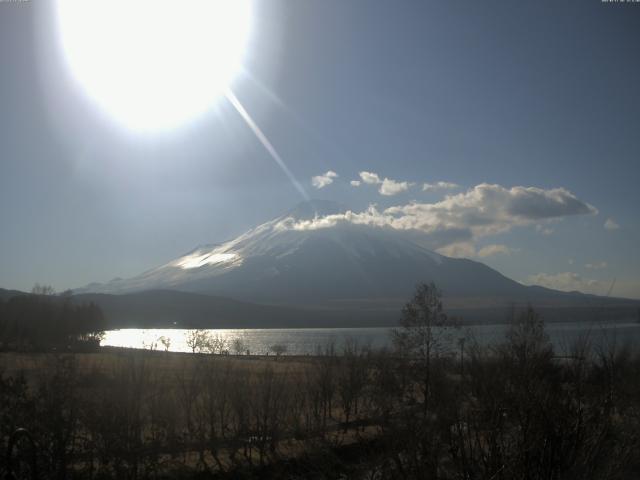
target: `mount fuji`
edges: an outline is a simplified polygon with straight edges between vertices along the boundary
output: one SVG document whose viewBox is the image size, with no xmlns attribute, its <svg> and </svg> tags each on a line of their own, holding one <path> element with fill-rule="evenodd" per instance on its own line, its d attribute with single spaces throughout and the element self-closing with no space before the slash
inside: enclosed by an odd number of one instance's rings
<svg viewBox="0 0 640 480">
<path fill-rule="evenodd" d="M 295 228 L 299 225 L 349 210 L 334 202 L 313 200 L 299 205 L 283 215 L 254 228 L 228 242 L 201 246 L 165 264 L 129 279 L 117 279 L 105 284 L 91 284 L 74 292 L 78 294 L 96 293 L 117 295 L 158 290 L 231 298 L 236 301 L 267 305 L 333 311 L 376 311 L 378 315 L 385 311 L 397 318 L 399 308 L 411 295 L 417 282 L 433 282 L 442 290 L 446 308 L 467 318 L 487 317 L 498 312 L 502 317 L 508 306 L 528 303 L 544 308 L 581 310 L 592 308 L 602 297 L 557 291 L 537 286 L 526 286 L 510 279 L 484 264 L 467 259 L 451 258 L 436 253 L 405 232 L 392 229 L 342 222 L 326 228 Z M 602 299 L 610 305 L 615 299 Z"/>
</svg>

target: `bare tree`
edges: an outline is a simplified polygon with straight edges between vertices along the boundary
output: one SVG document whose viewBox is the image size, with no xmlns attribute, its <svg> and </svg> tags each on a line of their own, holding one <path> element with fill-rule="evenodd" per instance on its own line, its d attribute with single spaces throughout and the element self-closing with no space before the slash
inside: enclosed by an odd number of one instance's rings
<svg viewBox="0 0 640 480">
<path fill-rule="evenodd" d="M 48 285 L 42 285 L 38 283 L 35 283 L 31 291 L 32 294 L 42 296 L 51 296 L 56 294 L 55 290 L 52 286 Z"/>
<path fill-rule="evenodd" d="M 168 352 L 170 348 L 171 344 L 171 340 L 170 337 L 169 337 L 162 336 L 158 338 L 158 342 L 162 344 L 165 350 L 165 352 Z"/>
<path fill-rule="evenodd" d="M 432 364 L 434 359 L 447 350 L 450 345 L 450 328 L 457 328 L 457 324 L 444 313 L 441 298 L 441 293 L 433 283 L 427 284 L 423 283 L 417 286 L 413 297 L 403 308 L 400 323 L 400 328 L 392 331 L 394 345 L 400 353 L 408 358 L 421 386 L 425 413 L 428 409 L 432 394 Z"/>
<path fill-rule="evenodd" d="M 201 353 L 209 350 L 211 344 L 210 339 L 210 333 L 206 330 L 198 329 L 196 330 L 190 330 L 186 332 L 186 343 L 189 348 L 191 348 L 192 353 Z"/>
<path fill-rule="evenodd" d="M 206 347 L 206 350 L 210 353 L 217 354 L 221 355 L 227 351 L 228 345 L 227 339 L 223 336 L 219 334 L 214 335 L 209 335 Z"/>
<path fill-rule="evenodd" d="M 237 337 L 233 339 L 232 344 L 232 349 L 235 355 L 241 355 L 245 353 L 246 347 L 244 340 L 241 337 Z"/>
</svg>

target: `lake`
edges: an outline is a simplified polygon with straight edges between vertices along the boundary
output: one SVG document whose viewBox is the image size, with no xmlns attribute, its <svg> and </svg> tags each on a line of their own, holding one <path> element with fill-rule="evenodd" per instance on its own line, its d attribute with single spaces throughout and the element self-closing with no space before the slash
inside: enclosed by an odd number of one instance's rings
<svg viewBox="0 0 640 480">
<path fill-rule="evenodd" d="M 338 351 L 347 339 L 354 339 L 361 345 L 368 345 L 378 348 L 391 345 L 390 328 L 306 328 L 302 329 L 214 329 L 206 331 L 211 338 L 216 340 L 234 354 L 234 340 L 240 339 L 243 347 L 241 351 L 256 355 L 264 355 L 272 352 L 271 346 L 283 345 L 288 355 L 301 355 L 314 354 L 333 341 Z M 558 354 L 568 353 L 570 347 L 576 340 L 588 338 L 595 346 L 605 345 L 615 343 L 619 345 L 629 343 L 634 349 L 640 347 L 640 324 L 631 322 L 595 323 L 584 322 L 550 323 L 546 325 L 546 330 Z M 108 331 L 100 345 L 131 348 L 165 350 L 168 344 L 168 350 L 176 352 L 192 352 L 187 340 L 190 330 L 180 329 L 122 329 Z M 466 334 L 471 332 L 481 345 L 490 345 L 503 340 L 508 326 L 504 324 L 467 326 L 451 331 L 451 341 L 455 342 Z"/>
</svg>

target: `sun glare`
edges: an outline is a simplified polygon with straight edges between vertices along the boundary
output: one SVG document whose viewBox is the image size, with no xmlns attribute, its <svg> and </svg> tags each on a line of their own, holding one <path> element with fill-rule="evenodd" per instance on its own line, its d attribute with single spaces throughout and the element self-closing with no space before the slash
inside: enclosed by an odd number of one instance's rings
<svg viewBox="0 0 640 480">
<path fill-rule="evenodd" d="M 57 9 L 62 46 L 73 74 L 89 95 L 100 107 L 131 129 L 145 131 L 173 128 L 208 111 L 225 90 L 240 66 L 251 26 L 251 8 L 249 0 L 58 0 Z"/>
</svg>

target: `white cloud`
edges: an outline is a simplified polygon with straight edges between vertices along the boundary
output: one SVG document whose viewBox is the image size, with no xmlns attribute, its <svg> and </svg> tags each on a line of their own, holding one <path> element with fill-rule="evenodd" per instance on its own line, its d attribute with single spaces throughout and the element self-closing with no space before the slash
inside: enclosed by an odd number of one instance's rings
<svg viewBox="0 0 640 480">
<path fill-rule="evenodd" d="M 604 224 L 604 228 L 607 230 L 616 230 L 620 228 L 619 224 L 614 220 L 612 218 L 608 218 Z"/>
<path fill-rule="evenodd" d="M 378 174 L 370 172 L 364 171 L 360 171 L 359 175 L 362 181 L 367 184 L 379 184 L 383 182 L 379 178 Z"/>
<path fill-rule="evenodd" d="M 412 184 L 406 182 L 399 182 L 386 178 L 385 178 L 379 188 L 379 193 L 386 196 L 392 196 L 407 190 Z"/>
<path fill-rule="evenodd" d="M 315 176 L 312 177 L 311 182 L 315 188 L 320 189 L 325 187 L 333 183 L 334 179 L 338 177 L 337 173 L 331 170 L 330 170 L 325 173 L 321 175 Z"/>
<path fill-rule="evenodd" d="M 357 213 L 349 210 L 343 213 L 329 215 L 308 220 L 302 220 L 297 222 L 292 218 L 288 218 L 279 223 L 279 228 L 304 231 L 305 230 L 314 230 L 326 228 L 332 228 L 342 224 L 349 224 L 370 226 L 377 227 L 389 227 L 394 228 L 391 224 L 391 217 L 385 216 L 383 212 L 378 211 L 375 205 L 370 205 L 368 209 L 362 212 Z"/>
<path fill-rule="evenodd" d="M 359 187 L 361 185 L 361 181 L 357 180 L 352 180 L 351 182 L 350 180 L 350 185 L 355 187 Z"/>
<path fill-rule="evenodd" d="M 585 268 L 591 270 L 597 270 L 607 268 L 608 266 L 607 262 L 601 261 L 603 262 L 595 263 L 589 263 L 585 264 Z"/>
<path fill-rule="evenodd" d="M 438 248 L 437 252 L 446 256 L 460 258 L 474 258 L 472 257 L 484 258 L 501 254 L 506 255 L 519 251 L 516 249 L 510 248 L 502 244 L 490 244 L 477 250 L 473 242 L 471 241 L 455 241 L 457 242 Z"/>
<path fill-rule="evenodd" d="M 439 181 L 434 183 L 424 183 L 422 189 L 424 191 L 432 191 L 445 190 L 459 188 L 458 184 L 450 182 Z"/>
<path fill-rule="evenodd" d="M 563 273 L 551 274 L 540 273 L 535 275 L 530 275 L 524 283 L 532 285 L 538 285 L 558 290 L 567 291 L 579 291 L 585 293 L 597 293 L 602 294 L 604 286 L 599 281 L 585 278 L 576 273 L 570 272 L 561 272 Z"/>
<path fill-rule="evenodd" d="M 483 258 L 500 254 L 508 255 L 515 251 L 503 244 L 491 244 L 481 248 L 477 253 L 477 256 Z"/>
<path fill-rule="evenodd" d="M 468 254 L 470 250 L 468 245 L 454 245 L 466 242 L 472 242 L 480 238 L 510 231 L 514 227 L 538 224 L 541 220 L 558 219 L 568 216 L 598 213 L 595 208 L 579 199 L 572 193 L 562 188 L 545 190 L 540 188 L 519 186 L 508 188 L 498 185 L 480 184 L 462 193 L 447 196 L 443 200 L 432 203 L 411 203 L 378 210 L 374 205 L 362 212 L 347 212 L 284 225 L 283 228 L 306 230 L 335 227 L 346 224 L 362 225 L 414 232 L 430 239 L 431 248 L 448 248 L 457 252 L 464 251 Z M 492 250 L 497 253 L 495 246 Z"/>
<path fill-rule="evenodd" d="M 392 216 L 394 225 L 421 230 L 428 232 L 444 227 L 453 228 L 468 228 L 475 237 L 495 234 L 508 231 L 514 226 L 528 225 L 542 220 L 582 214 L 594 214 L 598 211 L 593 207 L 581 201 L 570 192 L 561 188 L 546 190 L 534 187 L 523 187 L 519 186 L 508 189 L 499 185 L 480 184 L 463 193 L 447 196 L 444 200 L 434 203 L 413 203 L 386 209 L 384 213 Z"/>
<path fill-rule="evenodd" d="M 405 191 L 409 189 L 414 184 L 406 181 L 401 182 L 387 178 L 381 180 L 378 174 L 372 172 L 362 171 L 358 173 L 362 181 L 366 184 L 375 185 L 380 185 L 378 190 L 381 195 L 392 196 Z M 352 181 L 352 185 L 357 186 L 361 183 L 356 185 Z"/>
<path fill-rule="evenodd" d="M 476 256 L 476 251 L 475 246 L 472 242 L 466 241 L 458 242 L 438 248 L 436 251 L 441 254 L 449 257 L 460 258 L 468 258 Z"/>
</svg>

